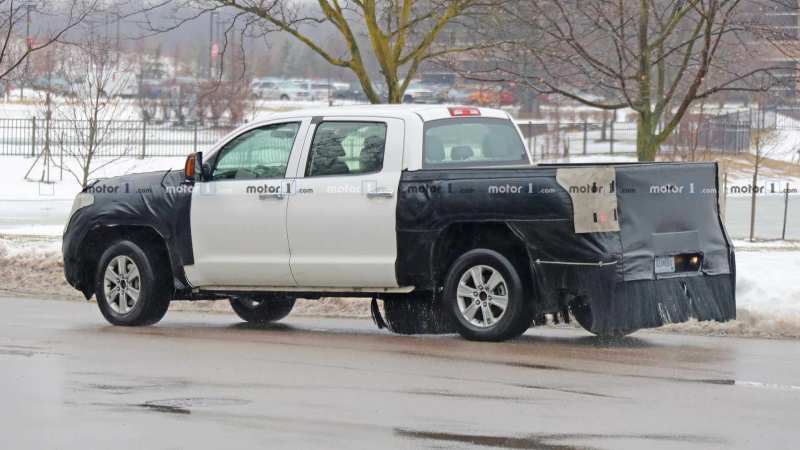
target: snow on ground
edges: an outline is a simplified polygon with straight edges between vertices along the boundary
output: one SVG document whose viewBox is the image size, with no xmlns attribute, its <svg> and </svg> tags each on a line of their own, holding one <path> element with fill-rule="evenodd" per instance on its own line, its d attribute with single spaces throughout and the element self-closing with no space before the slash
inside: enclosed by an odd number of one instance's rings
<svg viewBox="0 0 800 450">
<path fill-rule="evenodd" d="M 800 121 L 792 117 L 781 114 L 776 114 L 776 121 L 780 126 L 768 140 L 769 141 L 762 151 L 764 156 L 770 159 L 788 162 L 795 164 L 800 164 Z M 751 152 L 755 153 L 755 149 L 751 149 Z"/>
<path fill-rule="evenodd" d="M 796 250 L 789 251 L 754 249 L 741 249 L 736 253 L 737 285 L 737 307 L 763 313 L 776 313 L 786 312 L 800 315 L 800 286 L 797 282 L 797 277 L 800 273 L 800 251 Z"/>
</svg>

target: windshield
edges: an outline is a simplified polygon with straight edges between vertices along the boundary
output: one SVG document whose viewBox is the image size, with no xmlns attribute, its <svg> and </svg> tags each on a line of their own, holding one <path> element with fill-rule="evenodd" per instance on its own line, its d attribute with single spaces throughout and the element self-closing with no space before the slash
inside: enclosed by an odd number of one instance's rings
<svg viewBox="0 0 800 450">
<path fill-rule="evenodd" d="M 459 119 L 444 119 L 428 122 L 425 126 L 423 164 L 424 168 L 437 168 L 483 166 L 514 166 L 530 164 L 524 145 L 511 120 L 491 118 L 461 118 Z"/>
</svg>

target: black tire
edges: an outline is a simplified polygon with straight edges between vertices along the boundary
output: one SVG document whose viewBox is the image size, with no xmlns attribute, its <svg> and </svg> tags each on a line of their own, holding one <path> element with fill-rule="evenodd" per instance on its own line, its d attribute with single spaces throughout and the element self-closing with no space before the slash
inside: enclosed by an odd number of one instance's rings
<svg viewBox="0 0 800 450">
<path fill-rule="evenodd" d="M 410 335 L 415 334 L 435 334 L 450 333 L 456 330 L 450 315 L 442 307 L 441 303 L 434 302 L 432 293 L 419 293 L 415 293 L 384 300 L 384 314 L 388 328 L 394 333 Z"/>
<path fill-rule="evenodd" d="M 517 270 L 510 260 L 496 251 L 488 249 L 474 249 L 463 254 L 451 265 L 445 280 L 443 301 L 448 311 L 452 314 L 457 331 L 465 339 L 480 341 L 502 341 L 518 337 L 530 327 L 533 321 L 533 310 L 527 298 L 525 287 Z M 477 325 L 467 319 L 468 312 L 462 313 L 461 302 L 467 299 L 457 295 L 459 284 L 475 267 L 488 268 L 481 271 L 481 279 L 489 273 L 499 272 L 502 277 L 504 288 L 500 292 L 500 283 L 489 289 L 488 285 L 472 286 L 474 298 L 478 301 L 474 320 L 483 322 L 483 325 Z M 489 315 L 493 315 L 500 308 L 492 303 L 492 295 L 507 297 L 506 307 L 496 319 L 484 317 L 484 311 L 489 307 Z M 490 277 L 483 282 L 491 281 Z M 465 311 L 471 306 L 465 307 Z"/>
<path fill-rule="evenodd" d="M 280 100 L 285 101 L 291 100 L 290 99 L 290 97 L 288 95 L 284 94 L 283 93 L 280 97 Z"/>
<path fill-rule="evenodd" d="M 249 323 L 254 323 L 261 324 L 279 321 L 289 315 L 295 303 L 295 298 L 280 296 L 268 297 L 249 298 L 245 297 L 234 297 L 230 298 L 230 304 L 235 313 L 243 320 Z"/>
<path fill-rule="evenodd" d="M 576 321 L 587 331 L 599 337 L 606 339 L 618 339 L 638 331 L 638 329 L 612 330 L 609 331 L 599 332 L 592 331 L 593 321 L 591 306 L 584 301 L 580 301 L 571 307 L 572 314 Z"/>
<path fill-rule="evenodd" d="M 172 295 L 170 265 L 156 248 L 141 245 L 130 240 L 120 240 L 111 244 L 100 257 L 95 277 L 95 292 L 99 308 L 105 319 L 111 324 L 121 326 L 143 326 L 155 324 L 163 318 L 169 306 Z M 135 302 L 124 294 L 113 295 L 107 299 L 106 286 L 114 286 L 113 282 L 107 280 L 106 273 L 112 263 L 117 267 L 119 259 L 132 261 L 140 279 L 136 284 L 131 277 L 129 286 L 134 289 L 138 288 L 138 297 Z M 126 265 L 128 271 L 133 272 L 134 266 Z M 125 309 L 121 305 L 123 296 L 125 300 Z M 117 287 L 122 283 L 118 280 Z"/>
</svg>

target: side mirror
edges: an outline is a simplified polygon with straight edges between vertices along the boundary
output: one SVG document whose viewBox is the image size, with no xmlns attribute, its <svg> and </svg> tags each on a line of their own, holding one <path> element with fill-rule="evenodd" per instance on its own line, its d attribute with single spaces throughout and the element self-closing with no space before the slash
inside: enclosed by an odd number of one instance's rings
<svg viewBox="0 0 800 450">
<path fill-rule="evenodd" d="M 202 152 L 197 152 L 189 155 L 186 160 L 184 168 L 185 180 L 188 183 L 192 183 L 203 180 L 203 173 Z"/>
</svg>

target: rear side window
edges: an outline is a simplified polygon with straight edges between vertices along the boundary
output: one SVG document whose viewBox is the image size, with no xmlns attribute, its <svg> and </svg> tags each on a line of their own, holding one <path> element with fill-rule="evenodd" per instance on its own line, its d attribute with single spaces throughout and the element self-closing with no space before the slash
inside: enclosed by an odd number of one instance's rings
<svg viewBox="0 0 800 450">
<path fill-rule="evenodd" d="M 430 168 L 509 165 L 530 165 L 524 145 L 514 125 L 506 119 L 472 117 L 474 118 L 443 119 L 425 123 L 423 162 L 423 167 Z"/>
<path fill-rule="evenodd" d="M 337 175 L 352 175 L 378 172 L 382 170 L 384 157 L 386 133 L 386 124 L 381 122 L 322 122 L 317 126 L 312 143 L 308 162 L 305 173 L 307 177 L 314 176 Z"/>
</svg>

